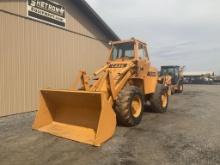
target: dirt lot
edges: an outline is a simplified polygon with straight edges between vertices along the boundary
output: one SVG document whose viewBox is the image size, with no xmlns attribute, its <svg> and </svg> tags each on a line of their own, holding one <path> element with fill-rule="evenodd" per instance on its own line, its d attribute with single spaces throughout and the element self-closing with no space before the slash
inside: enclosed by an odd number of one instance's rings
<svg viewBox="0 0 220 165">
<path fill-rule="evenodd" d="M 175 95 L 170 98 L 170 102 L 169 111 L 165 114 L 156 114 L 149 112 L 145 113 L 141 124 L 134 128 L 130 128 L 118 127 L 115 136 L 109 141 L 101 147 L 97 148 L 83 144 L 81 144 L 52 136 L 31 130 L 31 125 L 34 117 L 34 113 L 13 116 L 0 119 L 0 165 L 40 165 L 44 164 L 61 165 L 75 164 L 80 165 L 88 165 L 107 164 L 111 165 L 124 164 L 128 165 L 145 164 L 176 164 L 180 165 L 182 164 L 215 165 L 220 164 L 220 86 L 195 86 L 185 86 L 185 93 Z"/>
</svg>

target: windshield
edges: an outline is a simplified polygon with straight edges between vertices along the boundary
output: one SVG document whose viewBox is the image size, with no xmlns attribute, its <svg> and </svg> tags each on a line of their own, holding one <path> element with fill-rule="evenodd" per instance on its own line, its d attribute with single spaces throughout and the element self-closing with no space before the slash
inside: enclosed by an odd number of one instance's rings
<svg viewBox="0 0 220 165">
<path fill-rule="evenodd" d="M 114 45 L 113 46 L 111 57 L 111 60 L 122 59 L 130 59 L 134 58 L 134 44 L 132 43 L 124 43 L 120 44 Z"/>
<path fill-rule="evenodd" d="M 162 68 L 161 73 L 160 72 L 161 76 L 166 75 L 168 75 L 173 76 L 174 74 L 174 68 Z"/>
</svg>

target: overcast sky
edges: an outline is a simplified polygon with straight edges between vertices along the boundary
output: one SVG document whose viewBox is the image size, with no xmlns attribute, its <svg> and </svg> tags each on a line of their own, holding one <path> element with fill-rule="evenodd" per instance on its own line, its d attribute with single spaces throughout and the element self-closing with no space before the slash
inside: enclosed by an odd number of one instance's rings
<svg viewBox="0 0 220 165">
<path fill-rule="evenodd" d="M 220 0 L 134 0 L 86 0 L 116 33 L 120 38 L 125 39 L 135 37 L 148 43 L 148 47 L 152 63 L 158 67 L 161 65 L 175 64 L 180 65 L 186 65 L 186 71 L 214 71 L 220 74 Z"/>
</svg>

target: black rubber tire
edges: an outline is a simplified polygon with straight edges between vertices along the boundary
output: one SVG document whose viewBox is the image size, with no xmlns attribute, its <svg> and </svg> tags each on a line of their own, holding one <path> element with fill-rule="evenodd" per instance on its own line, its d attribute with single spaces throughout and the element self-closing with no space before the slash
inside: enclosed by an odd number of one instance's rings
<svg viewBox="0 0 220 165">
<path fill-rule="evenodd" d="M 173 88 L 171 90 L 171 95 L 174 95 L 177 91 Z"/>
<path fill-rule="evenodd" d="M 167 110 L 169 101 L 169 97 L 167 91 L 168 90 L 167 87 L 163 86 L 165 85 L 159 84 L 158 84 L 156 88 L 156 89 L 155 93 L 151 96 L 150 101 L 151 105 L 150 107 L 153 112 L 158 113 L 165 113 Z M 166 94 L 167 96 L 167 103 L 166 107 L 163 107 L 162 104 L 161 96 L 163 95 Z"/>
<path fill-rule="evenodd" d="M 183 93 L 183 87 L 184 89 L 183 84 L 181 81 L 178 86 L 177 94 L 178 93 Z"/>
<path fill-rule="evenodd" d="M 130 127 L 137 125 L 141 122 L 144 109 L 144 99 L 143 95 L 141 91 L 138 87 L 134 86 L 127 86 L 129 87 L 125 87 L 119 94 L 117 99 L 115 103 L 115 109 L 114 107 L 116 114 L 118 123 L 121 125 L 125 126 Z M 138 117 L 133 116 L 131 106 L 133 99 L 137 97 L 139 97 L 141 101 L 141 111 Z"/>
</svg>

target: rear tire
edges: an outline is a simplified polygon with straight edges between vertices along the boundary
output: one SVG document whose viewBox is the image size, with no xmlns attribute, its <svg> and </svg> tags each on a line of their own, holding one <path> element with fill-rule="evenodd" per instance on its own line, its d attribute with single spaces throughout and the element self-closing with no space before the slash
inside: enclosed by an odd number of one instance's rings
<svg viewBox="0 0 220 165">
<path fill-rule="evenodd" d="M 184 89 L 183 84 L 184 83 L 179 83 L 177 92 L 180 93 L 184 92 L 183 91 L 183 87 Z"/>
<path fill-rule="evenodd" d="M 171 90 L 171 95 L 173 95 L 177 92 L 176 91 L 174 87 L 172 87 Z"/>
<path fill-rule="evenodd" d="M 165 85 L 159 84 L 158 84 L 156 88 L 156 91 L 155 92 L 150 99 L 151 105 L 152 106 L 150 106 L 153 112 L 160 113 L 165 113 L 167 110 L 168 106 L 169 98 L 167 90 L 167 87 L 163 86 Z"/>
<path fill-rule="evenodd" d="M 118 123 L 122 125 L 130 127 L 133 126 L 138 125 L 141 121 L 144 109 L 144 99 L 143 95 L 141 91 L 138 87 L 134 86 L 130 86 L 126 87 L 120 92 L 115 104 L 115 110 L 117 118 Z"/>
</svg>

